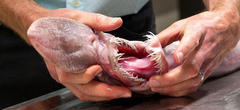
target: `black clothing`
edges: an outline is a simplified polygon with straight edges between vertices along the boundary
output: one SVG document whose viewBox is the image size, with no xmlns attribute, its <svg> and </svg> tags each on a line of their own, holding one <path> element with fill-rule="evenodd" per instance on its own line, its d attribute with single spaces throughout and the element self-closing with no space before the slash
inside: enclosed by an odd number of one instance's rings
<svg viewBox="0 0 240 110">
<path fill-rule="evenodd" d="M 146 40 L 146 38 L 144 37 L 136 36 L 136 34 L 141 35 L 143 35 L 149 32 L 149 31 L 155 34 L 156 34 L 155 16 L 153 10 L 152 4 L 153 3 L 149 2 L 136 14 L 135 14 L 124 16 L 122 17 L 123 21 L 123 26 L 118 29 L 112 32 L 109 32 L 118 37 L 124 38 L 130 40 Z M 129 32 L 126 32 L 127 31 Z"/>
</svg>

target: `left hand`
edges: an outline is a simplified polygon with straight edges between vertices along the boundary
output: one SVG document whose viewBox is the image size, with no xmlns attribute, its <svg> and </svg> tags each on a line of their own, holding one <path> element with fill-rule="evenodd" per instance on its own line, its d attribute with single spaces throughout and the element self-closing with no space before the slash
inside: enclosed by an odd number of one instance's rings
<svg viewBox="0 0 240 110">
<path fill-rule="evenodd" d="M 239 14 L 238 10 L 224 10 L 220 11 L 217 10 L 213 11 L 207 11 L 185 19 L 176 22 L 168 28 L 157 35 L 159 41 L 157 41 L 151 45 L 153 45 L 158 42 L 160 42 L 163 47 L 177 40 L 181 40 L 179 45 L 175 51 L 173 56 L 176 61 L 182 64 L 167 73 L 162 74 L 154 76 L 150 78 L 150 82 L 151 90 L 158 93 L 171 96 L 181 96 L 186 95 L 195 91 L 201 84 L 211 73 L 214 69 L 217 66 L 221 63 L 223 59 L 230 50 L 233 49 L 239 40 L 240 36 L 240 31 Z M 201 80 L 202 76 L 198 72 L 204 72 L 204 79 Z"/>
</svg>

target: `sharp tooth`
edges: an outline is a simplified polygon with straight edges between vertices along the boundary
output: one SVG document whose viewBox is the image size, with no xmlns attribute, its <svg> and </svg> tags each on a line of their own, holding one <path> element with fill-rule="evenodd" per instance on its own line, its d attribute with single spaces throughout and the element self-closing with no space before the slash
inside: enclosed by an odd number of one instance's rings
<svg viewBox="0 0 240 110">
<path fill-rule="evenodd" d="M 120 58 L 119 61 L 121 60 L 125 60 L 130 58 Z"/>
<path fill-rule="evenodd" d="M 139 76 L 134 76 L 134 75 L 128 72 L 124 69 L 120 67 L 120 64 L 117 64 L 118 69 L 117 67 L 118 70 L 123 76 L 124 77 L 127 79 L 130 79 L 134 81 L 147 81 L 145 79 L 141 78 L 137 77 Z"/>
<path fill-rule="evenodd" d="M 157 36 L 152 33 L 153 32 L 147 32 L 150 33 L 146 35 L 143 37 L 147 37 L 147 40 L 144 42 L 147 43 L 149 45 L 150 44 L 154 41 L 158 40 Z"/>
<path fill-rule="evenodd" d="M 124 54 L 125 53 L 118 53 L 117 57 L 122 57 Z"/>
</svg>

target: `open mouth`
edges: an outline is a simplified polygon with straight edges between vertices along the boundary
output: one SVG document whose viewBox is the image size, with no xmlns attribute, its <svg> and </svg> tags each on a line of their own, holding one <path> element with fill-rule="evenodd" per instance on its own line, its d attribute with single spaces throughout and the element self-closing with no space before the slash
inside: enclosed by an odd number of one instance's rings
<svg viewBox="0 0 240 110">
<path fill-rule="evenodd" d="M 146 52 L 145 48 L 137 48 L 133 46 L 124 45 L 120 45 L 116 48 L 118 48 L 118 54 L 120 55 L 118 59 L 118 62 L 119 68 L 123 69 L 127 74 L 131 74 L 134 78 L 140 79 L 147 80 L 152 76 L 156 74 L 158 74 L 160 67 L 158 67 L 158 65 L 156 61 L 152 60 L 152 56 L 148 53 Z"/>
</svg>

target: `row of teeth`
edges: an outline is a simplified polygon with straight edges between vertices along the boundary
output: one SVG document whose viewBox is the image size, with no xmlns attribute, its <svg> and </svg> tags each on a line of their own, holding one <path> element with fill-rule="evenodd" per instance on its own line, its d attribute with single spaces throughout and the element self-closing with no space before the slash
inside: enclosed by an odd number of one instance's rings
<svg viewBox="0 0 240 110">
<path fill-rule="evenodd" d="M 160 67 L 162 66 L 161 63 L 157 63 L 160 62 L 161 62 L 161 58 L 162 56 L 157 53 L 161 53 L 157 50 L 150 50 L 153 52 L 151 53 L 147 56 L 151 58 L 150 59 L 151 61 L 155 61 L 154 67 L 158 69 L 157 73 L 160 73 L 161 71 Z M 147 40 L 144 42 L 148 45 L 152 44 L 153 41 L 158 41 L 158 37 L 151 32 L 148 32 L 150 33 L 144 36 L 147 37 Z"/>
<path fill-rule="evenodd" d="M 162 67 L 161 63 L 157 63 L 160 62 L 161 62 L 161 58 L 162 56 L 155 53 L 159 53 L 157 51 L 153 51 L 152 53 L 147 56 L 150 57 L 150 60 L 155 62 L 154 65 L 155 68 L 157 68 L 157 73 L 160 73 L 161 71 L 160 67 L 161 68 Z"/>
<path fill-rule="evenodd" d="M 128 41 L 120 38 L 113 38 L 115 39 L 111 39 L 113 40 L 109 42 L 111 42 L 118 45 L 119 46 L 124 46 L 136 51 L 137 50 L 135 45 L 134 45 Z"/>
<path fill-rule="evenodd" d="M 158 40 L 157 36 L 152 33 L 153 32 L 147 32 L 150 33 L 144 36 L 145 37 L 148 39 L 145 41 L 146 44 L 149 45 L 154 41 Z"/>
<path fill-rule="evenodd" d="M 123 74 L 123 77 L 127 78 L 125 79 L 130 79 L 134 81 L 142 81 L 140 82 L 145 81 L 146 81 L 146 80 L 137 76 L 133 76 L 133 74 L 131 74 L 124 69 L 120 67 L 122 66 L 118 63 L 118 61 L 123 59 L 119 58 L 125 53 L 120 53 L 119 55 L 116 51 L 116 54 L 117 58 L 115 62 L 116 62 L 115 65 L 116 63 L 115 67 L 118 67 L 114 69 L 119 69 L 114 71 L 118 71 Z"/>
<path fill-rule="evenodd" d="M 117 65 L 115 66 L 118 67 L 118 71 L 124 75 L 122 76 L 128 79 L 132 79 L 131 80 L 140 82 L 145 81 L 146 81 L 146 80 L 137 76 L 133 76 L 133 74 L 131 74 L 124 69 L 120 67 L 122 66 L 118 63 L 117 63 L 118 61 L 128 59 L 126 58 L 120 58 L 125 54 L 123 53 L 119 53 L 116 51 L 114 56 L 115 56 L 117 61 L 116 62 Z M 122 46 L 127 47 L 133 50 L 137 51 L 136 47 L 134 47 L 136 46 L 130 43 L 127 42 L 129 41 L 120 38 L 116 38 L 111 41 L 109 42 L 111 42 L 118 45 L 118 46 Z"/>
<path fill-rule="evenodd" d="M 113 38 L 115 39 L 111 39 L 110 42 L 111 42 L 118 45 L 119 46 L 124 46 L 136 51 L 137 51 L 136 46 L 130 43 L 127 42 L 129 41 L 119 38 Z M 158 69 L 158 71 L 156 72 L 160 73 L 161 71 L 160 66 L 161 68 L 161 63 L 157 63 L 161 61 L 161 56 L 156 54 L 160 51 L 155 51 L 157 50 L 153 51 L 152 52 L 152 53 L 147 56 L 151 58 L 150 59 L 151 61 L 155 61 L 154 67 Z M 128 73 L 125 69 L 121 68 L 120 69 L 121 65 L 117 63 L 116 67 L 119 67 L 119 72 L 120 70 L 122 74 L 123 72 L 124 77 L 132 79 L 135 81 L 146 81 L 146 80 L 137 76 L 133 76 L 133 74 Z M 144 43 L 149 44 L 153 41 L 153 40 L 157 38 L 154 34 L 150 32 L 150 34 L 148 35 L 144 35 L 149 39 Z M 118 53 L 116 50 L 114 57 L 115 55 L 117 60 L 116 62 L 120 61 L 118 60 L 124 60 L 128 58 L 120 58 L 125 54 L 123 53 Z"/>
<path fill-rule="evenodd" d="M 123 73 L 124 77 L 131 79 L 134 81 L 146 81 L 146 80 L 137 76 L 135 76 L 132 74 L 131 74 L 124 69 L 122 67 L 121 69 L 119 65 L 119 70 Z"/>
</svg>

